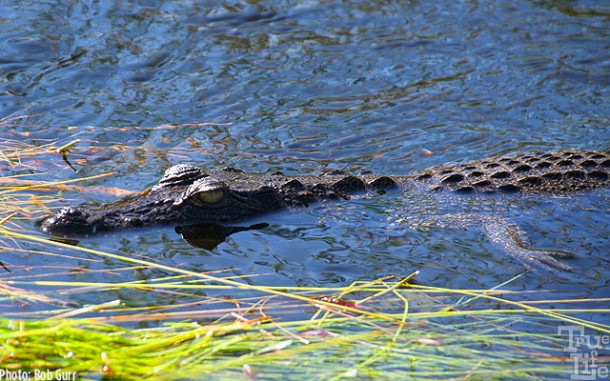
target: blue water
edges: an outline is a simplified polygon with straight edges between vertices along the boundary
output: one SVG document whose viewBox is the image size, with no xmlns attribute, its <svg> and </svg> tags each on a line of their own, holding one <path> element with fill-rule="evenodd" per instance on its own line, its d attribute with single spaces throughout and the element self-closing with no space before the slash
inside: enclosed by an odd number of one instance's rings
<svg viewBox="0 0 610 381">
<path fill-rule="evenodd" d="M 192 1 L 149 1 L 136 3 L 81 1 L 0 2 L 0 117 L 24 117 L 2 126 L 0 137 L 39 146 L 54 141 L 58 146 L 80 138 L 68 156 L 74 170 L 53 153 L 25 168 L 0 162 L 1 175 L 29 174 L 28 179 L 61 181 L 115 171 L 113 176 L 86 182 L 86 186 L 140 190 L 153 185 L 167 167 L 182 161 L 210 168 L 231 165 L 253 173 L 281 170 L 288 174 L 319 174 L 331 169 L 398 175 L 446 162 L 478 159 L 489 155 L 569 148 L 608 149 L 610 141 L 610 5 L 596 1 L 504 1 L 398 2 L 344 1 Z M 261 274 L 251 282 L 275 285 L 343 285 L 393 274 L 404 276 L 420 269 L 419 283 L 454 288 L 491 288 L 523 271 L 523 265 L 496 249 L 480 229 L 428 224 L 446 213 L 479 210 L 505 217 L 521 226 L 533 246 L 573 251 L 579 258 L 568 261 L 574 273 L 528 273 L 508 287 L 517 290 L 553 290 L 553 299 L 610 297 L 608 189 L 568 197 L 430 198 L 393 195 L 313 205 L 309 208 L 277 213 L 253 221 L 270 223 L 267 229 L 239 232 L 211 251 L 192 247 L 169 227 L 122 232 L 81 240 L 81 246 L 152 258 L 165 264 L 198 271 L 231 269 L 230 274 Z M 8 251 L 2 260 L 14 270 L 3 279 L 31 274 L 27 266 L 36 264 L 109 270 L 127 266 L 117 261 L 89 262 Z M 100 303 L 119 297 L 128 305 L 159 305 L 166 299 L 125 292 L 77 294 L 70 297 L 76 303 Z M 50 208 L 115 199 L 110 194 L 67 192 L 55 193 Z M 136 273 L 97 273 L 85 279 L 111 282 L 167 275 L 153 269 Z M 41 234 L 32 220 L 21 220 L 18 226 Z M 56 279 L 82 279 L 77 275 L 63 274 Z"/>
</svg>

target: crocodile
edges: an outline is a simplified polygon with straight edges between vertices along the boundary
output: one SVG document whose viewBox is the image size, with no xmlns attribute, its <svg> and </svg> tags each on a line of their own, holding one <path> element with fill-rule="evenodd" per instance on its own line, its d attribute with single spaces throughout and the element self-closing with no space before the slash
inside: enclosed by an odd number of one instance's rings
<svg viewBox="0 0 610 381">
<path fill-rule="evenodd" d="M 43 230 L 48 234 L 65 237 L 84 236 L 110 230 L 141 227 L 157 224 L 189 225 L 198 224 L 229 224 L 280 209 L 307 205 L 318 200 L 333 199 L 348 199 L 355 194 L 364 193 L 382 194 L 394 188 L 402 188 L 403 192 L 435 192 L 452 191 L 460 194 L 483 193 L 564 194 L 605 187 L 610 184 L 610 151 L 567 151 L 547 153 L 542 152 L 493 157 L 473 162 L 442 165 L 404 176 L 379 176 L 367 173 L 357 176 L 337 171 L 318 176 L 288 176 L 278 171 L 267 175 L 249 174 L 231 167 L 209 172 L 188 164 L 178 164 L 168 169 L 155 186 L 129 198 L 99 206 L 85 205 L 64 208 L 43 222 Z"/>
</svg>

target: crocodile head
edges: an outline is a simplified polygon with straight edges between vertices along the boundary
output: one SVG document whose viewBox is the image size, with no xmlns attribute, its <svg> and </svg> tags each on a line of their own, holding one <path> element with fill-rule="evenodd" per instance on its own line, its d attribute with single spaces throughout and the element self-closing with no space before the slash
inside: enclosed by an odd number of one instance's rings
<svg viewBox="0 0 610 381">
<path fill-rule="evenodd" d="M 240 220 L 280 207 L 280 199 L 277 191 L 271 186 L 245 187 L 230 187 L 223 180 L 204 173 L 198 168 L 181 164 L 170 168 L 154 187 L 134 197 L 101 206 L 83 206 L 63 208 L 55 215 L 45 220 L 42 227 L 46 233 L 58 236 L 84 236 L 115 229 L 140 227 L 155 224 L 177 224 L 222 223 Z"/>
</svg>

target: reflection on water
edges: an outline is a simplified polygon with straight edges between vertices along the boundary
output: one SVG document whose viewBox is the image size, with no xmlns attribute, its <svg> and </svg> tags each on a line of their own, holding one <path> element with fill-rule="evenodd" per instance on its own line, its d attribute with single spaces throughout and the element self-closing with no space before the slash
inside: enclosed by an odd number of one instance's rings
<svg viewBox="0 0 610 381">
<path fill-rule="evenodd" d="M 281 170 L 288 174 L 318 174 L 337 168 L 396 176 L 445 162 L 480 158 L 492 154 L 573 147 L 607 149 L 610 145 L 608 92 L 610 77 L 607 49 L 610 9 L 605 3 L 584 1 L 485 2 L 311 1 L 295 3 L 284 1 L 150 1 L 138 3 L 52 1 L 4 4 L 0 22 L 0 116 L 25 116 L 0 130 L 0 138 L 40 145 L 56 139 L 62 144 L 79 138 L 67 156 L 75 172 L 57 155 L 50 154 L 30 169 L 0 163 L 2 175 L 28 175 L 41 169 L 49 180 L 65 180 L 116 171 L 116 175 L 89 181 L 84 186 L 140 190 L 154 184 L 166 168 L 181 161 L 211 168 L 230 165 L 256 174 Z M 81 245 L 145 257 L 202 271 L 230 268 L 237 274 L 268 274 L 260 280 L 272 284 L 342 284 L 421 269 L 420 282 L 452 287 L 493 287 L 524 269 L 496 250 L 479 230 L 417 223 L 451 212 L 480 211 L 508 218 L 525 230 L 535 247 L 575 251 L 579 258 L 570 262 L 575 274 L 528 275 L 513 287 L 561 289 L 565 298 L 609 296 L 607 254 L 609 229 L 607 190 L 565 199 L 413 198 L 396 195 L 318 204 L 251 223 L 270 223 L 266 229 L 237 231 L 212 250 L 191 247 L 171 228 L 120 232 L 81 241 Z M 52 207 L 114 199 L 113 195 L 66 190 Z M 79 265 L 104 271 L 124 265 L 90 258 Z M 28 265 L 33 257 L 17 254 L 9 260 L 16 267 Z M 156 271 L 141 269 L 136 278 L 160 276 Z M 100 272 L 92 278 L 106 282 L 118 279 Z M 52 265 L 66 266 L 65 258 L 54 258 Z"/>
<path fill-rule="evenodd" d="M 268 227 L 268 223 L 262 223 L 246 226 L 226 226 L 215 224 L 201 224 L 186 226 L 176 226 L 176 232 L 180 234 L 184 240 L 194 247 L 210 250 L 214 249 L 220 244 L 226 241 L 229 236 L 235 233 L 244 231 L 262 229 Z"/>
</svg>

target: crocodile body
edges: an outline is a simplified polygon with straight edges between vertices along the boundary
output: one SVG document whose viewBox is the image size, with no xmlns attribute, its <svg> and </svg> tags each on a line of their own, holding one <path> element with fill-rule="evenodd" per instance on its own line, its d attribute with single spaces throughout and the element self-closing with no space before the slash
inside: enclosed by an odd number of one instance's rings
<svg viewBox="0 0 610 381">
<path fill-rule="evenodd" d="M 490 158 L 465 164 L 443 165 L 406 176 L 377 176 L 368 174 L 354 176 L 339 172 L 326 174 L 322 176 L 287 176 L 279 172 L 268 175 L 253 175 L 231 168 L 207 172 L 192 166 L 183 164 L 171 167 L 154 187 L 134 197 L 101 206 L 82 206 L 65 208 L 44 222 L 43 230 L 50 234 L 62 236 L 88 235 L 103 231 L 160 224 L 188 225 L 204 223 L 227 224 L 263 214 L 270 211 L 293 206 L 307 205 L 317 200 L 328 199 L 349 199 L 350 195 L 364 192 L 385 193 L 388 189 L 401 187 L 404 191 L 452 191 L 460 193 L 511 193 L 562 194 L 609 186 L 610 182 L 610 152 L 586 151 L 565 151 L 560 153 L 540 153 Z"/>
</svg>

